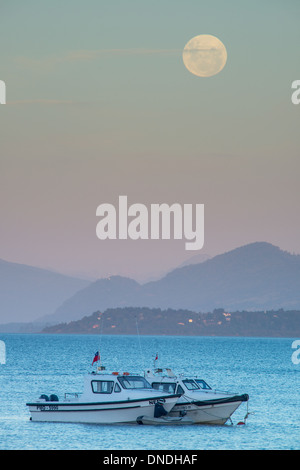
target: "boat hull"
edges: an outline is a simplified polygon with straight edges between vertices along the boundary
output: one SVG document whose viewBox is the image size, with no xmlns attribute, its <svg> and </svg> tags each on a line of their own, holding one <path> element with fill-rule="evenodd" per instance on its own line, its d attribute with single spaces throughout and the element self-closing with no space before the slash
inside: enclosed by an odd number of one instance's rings
<svg viewBox="0 0 300 470">
<path fill-rule="evenodd" d="M 138 417 L 137 422 L 138 424 L 143 425 L 173 425 L 171 426 L 178 425 L 188 425 L 195 424 L 193 421 L 185 416 L 181 417 L 171 417 L 169 414 L 168 416 L 164 416 L 159 418 L 151 418 L 147 416 L 142 416 Z"/>
<path fill-rule="evenodd" d="M 160 403 L 168 414 L 173 407 L 178 399 L 178 395 L 161 397 L 153 399 L 149 398 L 145 399 L 131 400 L 112 402 L 99 402 L 89 403 L 63 402 L 27 403 L 31 416 L 31 421 L 58 422 L 88 423 L 95 424 L 125 424 L 136 423 L 137 418 L 142 415 L 146 415 L 151 417 L 155 417 L 155 407 L 156 403 Z"/>
<path fill-rule="evenodd" d="M 241 404 L 243 402 L 248 401 L 249 398 L 247 394 L 217 399 L 202 401 L 191 401 L 188 403 L 177 403 L 168 415 L 171 417 L 179 417 L 185 414 L 186 418 L 192 420 L 194 424 L 215 424 L 224 425 L 231 416 Z"/>
</svg>

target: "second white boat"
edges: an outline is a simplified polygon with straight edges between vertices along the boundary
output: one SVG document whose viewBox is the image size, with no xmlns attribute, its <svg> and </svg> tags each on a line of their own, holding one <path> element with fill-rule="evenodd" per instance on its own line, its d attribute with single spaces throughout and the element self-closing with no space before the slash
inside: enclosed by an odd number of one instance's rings
<svg viewBox="0 0 300 470">
<path fill-rule="evenodd" d="M 145 377 L 156 391 L 182 394 L 180 398 L 170 412 L 168 416 L 174 419 L 183 416 L 186 420 L 190 420 L 195 424 L 225 424 L 240 405 L 244 402 L 248 402 L 249 397 L 248 394 L 237 394 L 223 391 L 213 390 L 203 379 L 196 377 L 187 377 L 183 375 L 176 376 L 171 369 L 160 369 L 158 368 L 153 371 L 149 369 L 145 373 Z"/>
</svg>

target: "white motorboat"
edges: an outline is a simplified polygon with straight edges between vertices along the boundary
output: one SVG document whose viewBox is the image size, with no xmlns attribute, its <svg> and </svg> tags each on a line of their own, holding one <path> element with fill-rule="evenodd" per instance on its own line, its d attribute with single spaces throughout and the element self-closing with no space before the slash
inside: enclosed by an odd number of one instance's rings
<svg viewBox="0 0 300 470">
<path fill-rule="evenodd" d="M 42 394 L 38 400 L 27 403 L 31 416 L 31 421 L 94 423 L 102 424 L 119 423 L 137 423 L 137 418 L 142 415 L 150 418 L 158 418 L 166 413 L 170 412 L 180 396 L 180 394 L 156 391 L 143 376 L 126 373 L 105 373 L 96 371 L 89 374 L 85 377 L 84 390 L 81 395 L 66 393 L 62 401 L 54 394 L 49 396 Z"/>
<path fill-rule="evenodd" d="M 195 424 L 225 424 L 226 422 L 241 404 L 243 402 L 248 402 L 249 398 L 248 394 L 238 394 L 214 390 L 202 379 L 197 377 L 185 377 L 183 374 L 176 376 L 171 369 L 162 369 L 158 368 L 153 371 L 149 369 L 145 372 L 144 376 L 156 391 L 181 394 L 181 396 L 169 413 L 169 418 L 179 418 L 183 415 L 186 420 L 191 420 Z"/>
</svg>

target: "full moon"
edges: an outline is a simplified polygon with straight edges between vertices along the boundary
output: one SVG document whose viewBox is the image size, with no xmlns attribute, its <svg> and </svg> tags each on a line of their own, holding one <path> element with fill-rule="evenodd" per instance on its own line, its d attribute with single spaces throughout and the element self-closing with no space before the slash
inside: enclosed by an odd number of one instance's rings
<svg viewBox="0 0 300 470">
<path fill-rule="evenodd" d="M 200 77 L 209 77 L 218 74 L 225 66 L 227 59 L 227 52 L 224 45 L 217 37 L 210 35 L 200 35 L 192 38 L 185 46 L 183 52 L 183 61 L 186 68 L 193 74 Z"/>
</svg>

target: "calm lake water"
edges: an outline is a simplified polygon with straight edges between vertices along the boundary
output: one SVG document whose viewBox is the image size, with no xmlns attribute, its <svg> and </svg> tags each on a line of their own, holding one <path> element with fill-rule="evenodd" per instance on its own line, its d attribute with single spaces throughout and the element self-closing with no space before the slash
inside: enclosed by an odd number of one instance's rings
<svg viewBox="0 0 300 470">
<path fill-rule="evenodd" d="M 247 338 L 123 336 L 60 335 L 34 335 L 0 334 L 0 339 L 6 344 L 6 364 L 0 364 L 0 450 L 48 449 L 57 450 L 97 449 L 112 450 L 181 450 L 224 449 L 255 450 L 266 449 L 279 450 L 300 449 L 300 366 L 292 362 L 292 343 L 294 339 L 262 338 Z M 158 352 L 160 367 L 171 367 L 175 372 L 200 375 L 214 388 L 249 394 L 249 417 L 245 426 L 236 425 L 245 417 L 247 409 L 244 402 L 232 417 L 233 425 L 215 426 L 200 425 L 186 426 L 93 425 L 62 423 L 40 423 L 30 421 L 26 402 L 37 398 L 43 393 L 49 394 L 54 393 L 62 397 L 65 392 L 82 392 L 83 376 L 92 370 L 91 364 L 95 353 L 100 347 L 102 362 L 108 370 L 123 370 L 140 373 L 147 367 L 152 366 L 154 357 Z"/>
</svg>

